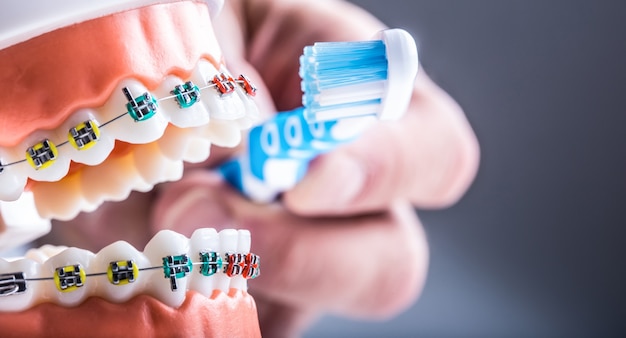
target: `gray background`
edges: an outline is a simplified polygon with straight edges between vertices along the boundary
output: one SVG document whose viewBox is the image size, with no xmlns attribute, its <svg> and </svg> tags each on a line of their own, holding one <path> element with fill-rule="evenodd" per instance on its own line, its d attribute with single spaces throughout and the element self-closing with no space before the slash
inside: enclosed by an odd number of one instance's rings
<svg viewBox="0 0 626 338">
<path fill-rule="evenodd" d="M 464 200 L 446 211 L 419 211 L 428 233 L 432 254 L 430 273 L 422 298 L 410 310 L 391 321 L 372 323 L 326 317 L 307 333 L 306 337 L 589 337 L 626 336 L 625 218 L 623 205 L 626 201 L 626 116 L 624 107 L 626 87 L 626 1 L 530 0 L 447 0 L 396 1 L 354 0 L 391 26 L 405 28 L 417 38 L 422 63 L 434 79 L 457 99 L 464 108 L 480 140 L 482 153 L 481 167 L 477 179 Z"/>
</svg>

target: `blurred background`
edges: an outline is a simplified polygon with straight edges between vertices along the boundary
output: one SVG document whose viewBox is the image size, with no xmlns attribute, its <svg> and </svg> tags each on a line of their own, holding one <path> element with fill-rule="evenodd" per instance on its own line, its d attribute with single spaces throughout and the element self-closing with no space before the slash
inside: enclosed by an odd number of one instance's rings
<svg viewBox="0 0 626 338">
<path fill-rule="evenodd" d="M 389 26 L 407 29 L 417 38 L 423 68 L 462 105 L 481 142 L 482 160 L 477 179 L 463 200 L 452 208 L 440 211 L 417 211 L 426 228 L 431 248 L 431 263 L 429 275 L 422 297 L 412 308 L 392 320 L 372 323 L 325 317 L 304 337 L 599 337 L 626 336 L 626 228 L 626 108 L 626 1 L 558 0 L 352 0 L 372 12 Z M 399 273 L 394 268 L 380 273 Z"/>
</svg>

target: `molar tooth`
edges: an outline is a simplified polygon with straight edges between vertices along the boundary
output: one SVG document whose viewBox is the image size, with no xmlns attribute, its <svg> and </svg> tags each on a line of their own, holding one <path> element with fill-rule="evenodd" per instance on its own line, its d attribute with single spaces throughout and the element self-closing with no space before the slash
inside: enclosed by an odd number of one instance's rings
<svg viewBox="0 0 626 338">
<path fill-rule="evenodd" d="M 29 164 L 23 163 L 9 165 L 11 166 L 2 167 L 2 172 L 0 172 L 0 201 L 13 201 L 18 199 L 24 190 L 27 181 L 27 177 L 23 169 Z M 11 151 L 0 149 L 0 163 L 6 164 L 25 159 L 22 152 L 18 155 Z"/>
<path fill-rule="evenodd" d="M 246 108 L 243 103 L 235 93 L 221 95 L 215 87 L 203 89 L 201 102 L 206 108 L 212 119 L 235 120 L 240 118 L 246 115 Z M 212 64 L 205 60 L 200 60 L 197 65 L 192 74 L 191 79 L 201 87 L 208 85 L 212 85 L 212 81 L 215 76 L 221 74 Z M 228 73 L 224 68 L 223 72 Z M 235 84 L 236 88 L 239 85 Z"/>
<path fill-rule="evenodd" d="M 233 229 L 224 229 L 219 232 L 220 250 L 221 255 L 224 260 L 224 267 L 226 267 L 226 254 L 235 253 L 237 249 L 239 238 L 237 230 Z M 224 273 L 219 273 L 219 274 L 215 276 L 214 282 L 215 288 L 227 293 L 230 288 L 231 277 Z M 222 272 L 225 270 L 222 268 Z"/>
<path fill-rule="evenodd" d="M 216 230 L 211 228 L 204 228 L 195 230 L 190 239 L 190 252 L 195 256 L 191 258 L 195 261 L 202 262 L 200 253 L 204 253 L 209 260 L 214 263 L 206 263 L 207 266 L 198 265 L 194 266 L 194 270 L 190 278 L 190 288 L 210 298 L 215 288 L 215 280 L 222 271 L 219 236 Z M 213 261 L 213 258 L 220 260 L 218 261 Z M 216 257 L 211 254 L 216 252 Z"/>
<path fill-rule="evenodd" d="M 33 306 L 39 301 L 42 288 L 41 282 L 35 281 L 24 281 L 23 278 L 41 278 L 41 265 L 29 259 L 21 259 L 10 262 L 0 258 L 0 288 L 0 312 L 7 311 L 20 311 L 25 310 Z"/>
<path fill-rule="evenodd" d="M 147 115 L 145 119 L 137 121 L 129 114 L 120 117 L 120 118 L 102 126 L 113 138 L 130 143 L 137 144 L 142 144 L 154 141 L 161 137 L 168 123 L 167 117 L 162 114 L 161 110 L 157 105 L 156 110 L 153 116 Z M 137 101 L 142 100 L 141 96 L 145 93 L 149 93 L 145 86 L 138 81 L 133 79 L 128 79 L 123 81 L 117 86 L 112 95 L 102 108 L 99 115 L 106 117 L 107 121 L 115 118 L 127 112 L 127 105 L 129 102 L 123 90 L 125 87 L 129 92 L 130 96 Z M 156 98 L 153 94 L 151 98 Z M 143 103 L 139 102 L 140 106 Z"/>
<path fill-rule="evenodd" d="M 181 107 L 176 99 L 171 92 L 179 85 L 183 86 L 186 82 L 175 76 L 167 76 L 155 92 L 158 98 L 167 98 L 158 102 L 162 113 L 166 116 L 173 125 L 183 128 L 194 127 L 204 125 L 209 122 L 209 114 L 205 106 L 198 101 L 201 100 L 201 93 L 197 102 L 186 107 Z M 197 84 L 193 83 L 192 84 L 197 87 Z"/>
<path fill-rule="evenodd" d="M 146 278 L 151 278 L 152 282 L 147 285 L 146 292 L 160 300 L 165 304 L 174 307 L 178 307 L 185 301 L 188 280 L 188 276 L 194 272 L 191 263 L 194 258 L 189 256 L 189 240 L 183 235 L 167 230 L 162 230 L 155 235 L 146 246 L 144 250 L 144 254 L 150 262 L 151 266 L 162 268 L 146 271 Z M 166 263 L 169 268 L 164 268 Z M 164 277 L 167 272 L 168 277 Z M 187 261 L 185 264 L 185 257 Z"/>
<path fill-rule="evenodd" d="M 65 135 L 61 136 L 55 131 L 50 132 L 36 131 L 27 137 L 20 145 L 18 149 L 23 150 L 22 159 L 27 159 L 28 164 L 21 167 L 27 176 L 36 181 L 43 181 L 54 182 L 59 180 L 65 176 L 68 172 L 70 163 L 70 158 L 66 150 L 69 144 L 64 144 L 67 139 Z M 33 152 L 29 156 L 28 152 Z"/>
<path fill-rule="evenodd" d="M 114 148 L 115 140 L 107 130 L 103 131 L 100 127 L 103 123 L 102 119 L 97 117 L 96 111 L 91 109 L 80 109 L 71 116 L 64 123 L 61 129 L 69 140 L 70 130 L 74 128 L 79 127 L 77 131 L 83 136 L 79 138 L 85 142 L 84 147 L 79 150 L 72 145 L 67 146 L 62 150 L 67 152 L 73 161 L 89 165 L 97 165 L 103 162 L 108 156 Z M 96 140 L 89 142 L 94 135 L 99 136 Z M 88 121 L 93 124 L 90 126 L 84 124 Z M 91 131 L 87 131 L 90 127 Z"/>
<path fill-rule="evenodd" d="M 136 146 L 133 151 L 134 164 L 139 174 L 147 184 L 154 185 L 173 178 L 167 176 L 173 174 L 181 174 L 173 179 L 179 179 L 182 175 L 182 162 L 178 161 L 175 162 L 168 159 L 162 155 L 157 143 L 155 142 L 149 144 Z M 180 167 L 180 171 L 176 169 Z"/>
<path fill-rule="evenodd" d="M 138 270 L 142 268 L 150 267 L 150 263 L 146 257 L 127 242 L 119 241 L 107 246 L 97 253 L 90 269 L 92 273 L 98 273 L 107 272 L 107 276 L 91 277 L 93 279 L 98 277 L 98 287 L 95 294 L 105 299 L 120 303 L 128 300 L 137 295 L 142 293 L 148 284 L 152 282 L 146 272 Z"/>
<path fill-rule="evenodd" d="M 97 285 L 94 281 L 93 277 L 86 277 L 87 272 L 95 255 L 89 251 L 76 248 L 68 248 L 57 255 L 50 258 L 42 265 L 41 274 L 46 277 L 54 277 L 54 281 L 42 282 L 42 298 L 67 307 L 75 306 L 81 303 L 87 298 L 93 294 Z"/>
</svg>

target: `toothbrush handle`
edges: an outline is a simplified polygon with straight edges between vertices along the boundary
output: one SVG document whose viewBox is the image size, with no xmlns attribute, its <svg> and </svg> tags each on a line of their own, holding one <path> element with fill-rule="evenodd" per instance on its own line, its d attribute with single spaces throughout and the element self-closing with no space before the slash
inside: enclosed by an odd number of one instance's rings
<svg viewBox="0 0 626 338">
<path fill-rule="evenodd" d="M 294 110 L 277 114 L 274 118 L 250 130 L 245 152 L 238 157 L 222 165 L 219 170 L 228 182 L 249 198 L 257 202 L 266 203 L 273 201 L 279 194 L 291 188 L 302 179 L 308 167 L 309 161 L 320 154 L 331 150 L 352 139 L 333 130 L 339 121 L 328 121 L 309 124 L 305 118 L 303 107 Z"/>
</svg>

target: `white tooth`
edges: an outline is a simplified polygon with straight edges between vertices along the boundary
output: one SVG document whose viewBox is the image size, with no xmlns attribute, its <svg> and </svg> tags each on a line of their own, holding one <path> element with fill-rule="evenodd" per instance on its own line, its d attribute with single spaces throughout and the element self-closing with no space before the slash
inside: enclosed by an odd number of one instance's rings
<svg viewBox="0 0 626 338">
<path fill-rule="evenodd" d="M 27 179 L 24 169 L 28 164 L 24 163 L 20 163 L 18 164 L 2 167 L 2 172 L 0 172 L 0 201 L 10 201 L 17 200 L 23 192 Z M 0 163 L 5 164 L 11 163 L 24 159 L 24 155 L 21 151 L 18 155 L 7 150 L 0 149 Z"/>
<path fill-rule="evenodd" d="M 173 161 L 163 156 L 156 141 L 148 144 L 135 146 L 133 150 L 134 160 L 134 164 L 139 174 L 147 184 L 154 185 L 169 180 L 176 180 L 181 178 L 183 166 L 181 161 Z"/>
<path fill-rule="evenodd" d="M 56 159 L 48 162 L 38 169 L 29 164 L 21 166 L 27 176 L 36 181 L 48 181 L 52 182 L 57 181 L 64 177 L 68 173 L 70 162 L 70 158 L 66 150 L 69 144 L 63 144 L 67 139 L 65 135 L 60 135 L 55 131 L 50 132 L 36 131 L 28 136 L 20 145 L 18 149 L 22 150 L 22 159 L 27 159 L 27 150 L 31 147 L 42 144 L 40 143 L 48 139 L 50 147 L 56 147 Z"/>
<path fill-rule="evenodd" d="M 204 228 L 195 230 L 190 239 L 190 251 L 193 255 L 192 260 L 200 262 L 200 252 L 215 252 L 220 255 L 219 237 L 217 231 L 211 228 Z M 212 295 L 213 291 L 216 287 L 214 281 L 219 274 L 222 274 L 222 269 L 218 267 L 218 271 L 214 275 L 206 276 L 202 274 L 202 265 L 196 265 L 192 274 L 190 280 L 190 288 L 208 297 Z"/>
<path fill-rule="evenodd" d="M 142 121 L 136 121 L 128 114 L 124 115 L 112 122 L 103 126 L 103 132 L 109 133 L 113 138 L 130 143 L 137 144 L 149 143 L 156 140 L 161 137 L 168 123 L 167 118 L 162 114 L 161 109 L 157 107 L 156 112 L 153 116 Z M 109 120 L 127 112 L 126 106 L 128 102 L 121 88 L 127 87 L 134 99 L 149 91 L 139 81 L 132 79 L 128 79 L 123 81 L 118 85 L 109 99 L 99 111 L 98 115 Z"/>
<path fill-rule="evenodd" d="M 190 261 L 194 261 L 193 257 L 189 256 L 189 239 L 182 235 L 168 230 L 162 230 L 154 236 L 146 246 L 144 250 L 144 254 L 148 259 L 152 267 L 160 267 L 164 266 L 163 259 L 169 256 L 176 256 L 187 255 Z M 150 278 L 151 282 L 147 286 L 146 293 L 150 294 L 161 301 L 165 304 L 174 307 L 179 307 L 185 300 L 188 281 L 188 276 L 196 271 L 192 269 L 183 277 L 174 279 L 175 285 L 175 290 L 172 290 L 172 286 L 170 278 L 164 277 L 165 269 L 161 268 L 146 271 L 141 275 L 147 275 L 146 278 Z"/>
<path fill-rule="evenodd" d="M 213 119 L 207 126 L 201 127 L 201 133 L 210 140 L 214 144 L 223 147 L 236 147 L 241 141 L 242 135 L 238 123 L 235 121 L 228 121 Z"/>
<path fill-rule="evenodd" d="M 177 85 L 182 85 L 186 82 L 175 76 L 167 76 L 155 92 L 158 98 L 168 98 L 159 101 L 160 110 L 168 119 L 172 124 L 178 127 L 185 128 L 199 126 L 203 125 L 209 122 L 209 114 L 204 105 L 199 102 L 197 102 L 186 108 L 181 108 L 171 92 L 174 90 Z M 198 83 L 193 83 L 198 87 L 203 84 Z M 199 100 L 202 100 L 202 94 L 200 94 Z"/>
<path fill-rule="evenodd" d="M 225 229 L 219 232 L 220 247 L 220 251 L 224 259 L 225 259 L 227 253 L 234 253 L 237 251 L 238 241 L 238 234 L 237 230 L 231 229 Z M 216 275 L 214 281 L 215 289 L 219 289 L 227 294 L 230 288 L 231 277 L 228 277 L 226 273 L 221 273 Z M 224 261 L 224 268 L 228 262 Z"/>
<path fill-rule="evenodd" d="M 210 115 L 211 119 L 236 120 L 246 115 L 245 105 L 235 93 L 227 94 L 222 96 L 215 87 L 207 88 L 202 91 L 202 101 Z M 207 85 L 211 85 L 211 80 L 217 75 L 221 73 L 210 63 L 204 60 L 200 60 L 191 77 L 192 81 L 203 84 L 198 86 L 201 87 Z M 224 73 L 228 74 L 224 69 Z"/>
<path fill-rule="evenodd" d="M 257 122 L 258 124 L 259 119 L 258 115 L 256 116 L 251 116 L 249 117 L 247 116 L 240 119 L 236 120 L 238 126 L 241 130 L 245 130 L 249 129 L 255 125 Z"/>
<path fill-rule="evenodd" d="M 191 137 L 183 155 L 183 160 L 187 162 L 194 163 L 199 163 L 205 161 L 210 155 L 211 142 L 206 139 L 198 137 Z"/>
<path fill-rule="evenodd" d="M 93 279 L 98 278 L 98 287 L 96 291 L 96 295 L 108 300 L 119 303 L 124 302 L 143 292 L 147 284 L 153 282 L 145 271 L 138 270 L 142 268 L 150 267 L 150 263 L 146 257 L 127 242 L 119 241 L 107 246 L 97 253 L 90 268 L 91 273 L 98 273 L 107 272 L 107 276 L 90 277 Z M 131 274 L 127 273 L 115 274 L 111 267 L 111 262 L 118 262 L 117 267 L 118 271 L 131 271 L 135 281 L 130 281 Z M 117 285 L 113 282 L 117 280 Z M 152 276 L 153 279 L 158 276 Z M 131 262 L 130 266 L 127 261 Z"/>
<path fill-rule="evenodd" d="M 41 264 L 42 264 L 50 258 L 54 256 L 67 249 L 67 246 L 58 246 L 46 244 L 38 248 L 32 248 L 27 251 L 24 257 L 32 260 Z"/>
<path fill-rule="evenodd" d="M 13 284 L 8 281 L 18 278 L 41 278 L 41 265 L 29 259 L 22 259 L 10 262 L 0 258 L 0 312 L 7 311 L 20 311 L 25 310 L 36 304 L 40 300 L 41 282 L 37 281 L 26 281 L 20 284 Z M 1 295 L 5 292 L 14 292 L 11 294 Z M 15 276 L 13 273 L 22 273 L 22 275 Z"/>
<path fill-rule="evenodd" d="M 111 157 L 98 166 L 92 167 L 83 167 L 81 174 L 81 178 L 83 197 L 91 204 L 99 205 L 104 201 L 117 201 L 126 199 L 132 190 L 145 191 L 149 190 L 147 184 L 141 179 L 134 166 L 133 154 L 130 152 L 122 156 Z"/>
<path fill-rule="evenodd" d="M 5 250 L 25 244 L 46 234 L 50 231 L 50 220 L 41 218 L 36 209 L 32 192 L 24 192 L 18 200 L 10 202 L 6 202 L 0 201 L 0 229 L 3 229 L 0 233 L 0 250 Z"/>
<path fill-rule="evenodd" d="M 236 93 L 240 99 L 242 103 L 244 108 L 245 116 L 242 116 L 238 121 L 241 127 L 246 129 L 249 128 L 250 124 L 254 121 L 258 120 L 260 114 L 257 106 L 253 98 L 249 96 L 241 86 L 237 85 L 236 89 Z"/>
<path fill-rule="evenodd" d="M 87 121 L 92 121 L 99 130 L 99 138 L 84 149 L 79 150 L 70 144 L 64 147 L 62 151 L 67 152 L 73 161 L 90 165 L 97 165 L 101 163 L 106 159 L 113 149 L 115 144 L 115 140 L 105 127 L 100 126 L 104 123 L 103 118 L 98 118 L 96 111 L 89 109 L 80 109 L 67 119 L 60 130 L 64 132 L 69 140 L 69 130 Z"/>
<path fill-rule="evenodd" d="M 173 126 L 167 128 L 163 137 L 157 141 L 161 152 L 168 158 L 177 161 L 181 160 L 192 163 L 197 163 L 205 161 L 210 156 L 211 141 L 201 135 L 203 127 L 196 127 L 184 129 Z"/>
<path fill-rule="evenodd" d="M 44 281 L 41 286 L 43 298 L 64 306 L 74 306 L 80 304 L 88 297 L 94 294 L 95 288 L 97 286 L 92 277 L 86 277 L 85 275 L 90 269 L 91 263 L 95 255 L 89 251 L 76 248 L 68 248 L 57 255 L 50 258 L 42 265 L 41 270 L 42 276 L 49 277 L 60 276 L 55 274 L 58 269 L 67 269 L 65 273 L 69 277 L 73 276 L 70 283 L 64 290 L 60 282 L 64 278 L 57 278 L 53 281 Z M 83 286 L 78 286 L 77 282 L 81 282 Z M 78 265 L 78 269 L 74 268 Z"/>
<path fill-rule="evenodd" d="M 82 210 L 86 203 L 83 198 L 81 192 L 82 188 L 80 171 L 66 177 L 62 180 L 58 182 L 38 182 L 32 186 L 32 189 L 38 211 L 42 217 L 51 219 L 68 220 L 75 218 L 78 213 Z"/>
<path fill-rule="evenodd" d="M 184 129 L 169 125 L 164 134 L 157 142 L 161 152 L 165 156 L 172 160 L 177 161 L 181 160 L 189 143 L 191 138 L 196 132 L 196 128 L 192 128 Z"/>
<path fill-rule="evenodd" d="M 238 235 L 237 248 L 235 252 L 245 254 L 250 252 L 251 242 L 251 236 L 249 230 L 237 230 Z M 247 290 L 247 282 L 245 278 L 241 275 L 236 276 L 232 277 L 230 287 L 235 288 L 242 290 Z"/>
</svg>

